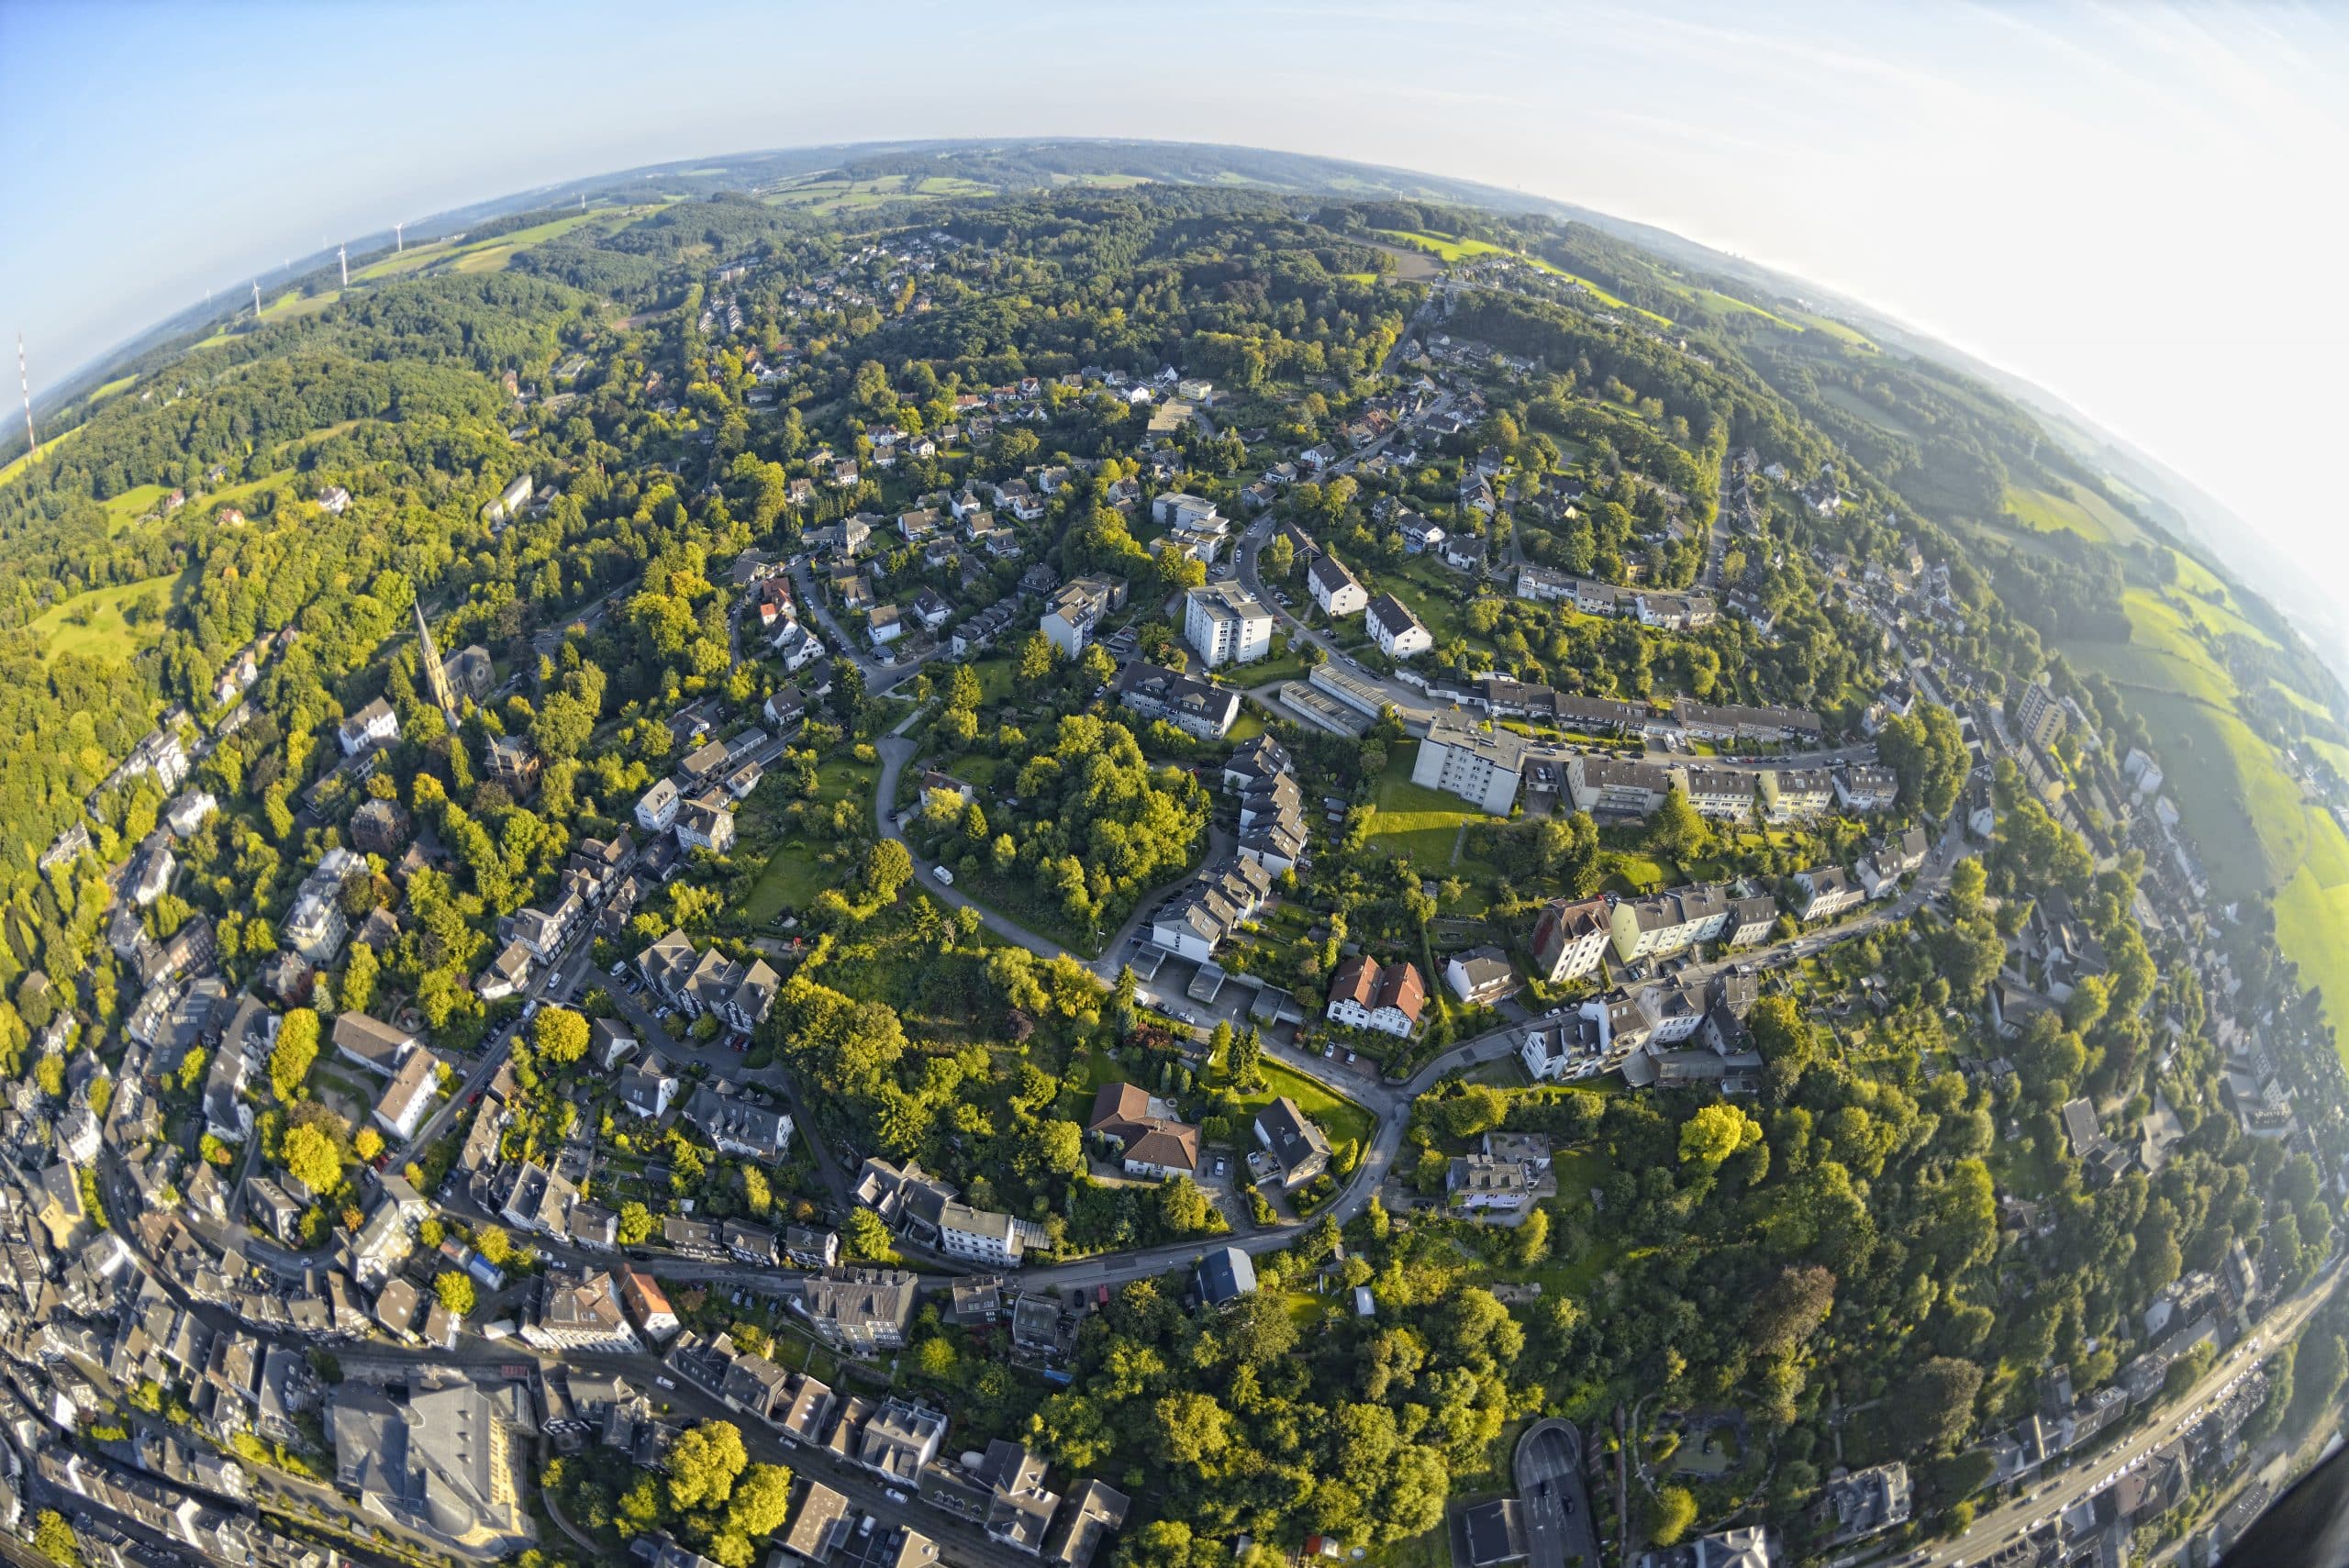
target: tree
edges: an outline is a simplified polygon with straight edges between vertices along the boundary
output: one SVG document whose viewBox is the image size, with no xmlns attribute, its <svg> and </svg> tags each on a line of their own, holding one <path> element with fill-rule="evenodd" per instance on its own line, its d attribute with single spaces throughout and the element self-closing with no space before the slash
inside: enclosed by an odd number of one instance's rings
<svg viewBox="0 0 2349 1568">
<path fill-rule="evenodd" d="M 727 1527 L 729 1531 L 756 1540 L 780 1528 L 788 1513 L 792 1473 L 786 1466 L 766 1463 L 749 1464 L 737 1480 L 727 1510 Z"/>
<path fill-rule="evenodd" d="M 1898 778 L 1902 803 L 1936 819 L 1947 817 L 1961 792 L 1970 761 L 1956 717 L 1946 708 L 1930 702 L 1920 702 L 1910 715 L 1893 717 L 1878 735 L 1878 755 Z"/>
<path fill-rule="evenodd" d="M 652 1218 L 647 1207 L 640 1201 L 631 1200 L 622 1205 L 618 1220 L 618 1239 L 625 1246 L 634 1246 L 649 1239 L 652 1229 Z"/>
<path fill-rule="evenodd" d="M 364 1012 L 373 1003 L 381 966 L 374 949 L 362 941 L 354 941 L 351 946 L 344 972 L 337 986 L 337 999 L 342 1012 Z"/>
<path fill-rule="evenodd" d="M 1050 678 L 1057 655 L 1057 647 L 1040 630 L 1030 633 L 1021 645 L 1018 673 L 1019 682 L 1026 687 L 1032 687 Z"/>
<path fill-rule="evenodd" d="M 514 1246 L 508 1234 L 500 1225 L 485 1224 L 474 1230 L 473 1239 L 474 1249 L 491 1264 L 503 1267 L 514 1255 Z"/>
<path fill-rule="evenodd" d="M 1157 1195 L 1161 1221 L 1171 1236 L 1184 1237 L 1197 1233 L 1207 1228 L 1211 1208 L 1205 1193 L 1187 1177 L 1177 1176 L 1161 1185 Z"/>
<path fill-rule="evenodd" d="M 75 1533 L 68 1520 L 55 1509 L 42 1509 L 37 1517 L 34 1541 L 36 1550 L 61 1568 L 79 1568 L 83 1561 Z"/>
<path fill-rule="evenodd" d="M 282 1018 L 269 1063 L 273 1088 L 280 1102 L 291 1104 L 297 1096 L 317 1057 L 321 1034 L 317 1013 L 307 1006 L 290 1009 Z"/>
<path fill-rule="evenodd" d="M 317 1126 L 306 1124 L 289 1128 L 280 1144 L 281 1162 L 287 1172 L 315 1194 L 323 1195 L 332 1192 L 341 1181 L 341 1155 L 333 1140 Z"/>
<path fill-rule="evenodd" d="M 1732 1155 L 1757 1143 L 1763 1137 L 1763 1129 L 1743 1108 L 1722 1102 L 1705 1106 L 1680 1127 L 1679 1151 L 1682 1163 L 1692 1163 L 1706 1171 L 1713 1170 Z"/>
<path fill-rule="evenodd" d="M 383 1151 L 384 1146 L 382 1135 L 374 1127 L 369 1126 L 361 1129 L 355 1136 L 353 1142 L 354 1151 L 362 1161 L 371 1162 Z"/>
<path fill-rule="evenodd" d="M 543 1059 L 565 1065 L 576 1062 L 584 1057 L 590 1039 L 590 1025 L 583 1015 L 569 1008 L 557 1006 L 542 1006 L 532 1020 L 532 1043 Z"/>
<path fill-rule="evenodd" d="M 713 1508 L 727 1503 L 748 1459 L 740 1431 L 731 1422 L 708 1419 L 690 1429 L 676 1440 L 666 1455 L 671 1507 L 682 1511 L 705 1507 Z"/>
<path fill-rule="evenodd" d="M 885 1260 L 893 1253 L 892 1240 L 885 1224 L 869 1208 L 858 1207 L 851 1211 L 841 1228 L 841 1239 L 845 1255 L 852 1259 L 870 1261 Z"/>
<path fill-rule="evenodd" d="M 1943 1452 L 1954 1449 L 1972 1429 L 1974 1402 L 1983 1382 L 1982 1368 L 1970 1361 L 1938 1355 L 1927 1361 L 1895 1394 L 1893 1407 L 1897 1429 L 1909 1434 L 1925 1447 Z"/>
<path fill-rule="evenodd" d="M 447 1269 L 439 1273 L 434 1282 L 435 1293 L 440 1304 L 454 1317 L 462 1318 L 471 1315 L 476 1303 L 475 1290 L 472 1279 L 461 1271 Z"/>
<path fill-rule="evenodd" d="M 1648 823 L 1648 842 L 1655 851 L 1675 861 L 1686 859 L 1704 843 L 1707 830 L 1703 819 L 1680 786 L 1674 784 Z"/>
<path fill-rule="evenodd" d="M 1650 1507 L 1647 1529 L 1653 1545 L 1667 1548 L 1678 1543 L 1697 1518 L 1697 1503 L 1692 1494 L 1685 1486 L 1668 1485 L 1658 1490 Z"/>
</svg>

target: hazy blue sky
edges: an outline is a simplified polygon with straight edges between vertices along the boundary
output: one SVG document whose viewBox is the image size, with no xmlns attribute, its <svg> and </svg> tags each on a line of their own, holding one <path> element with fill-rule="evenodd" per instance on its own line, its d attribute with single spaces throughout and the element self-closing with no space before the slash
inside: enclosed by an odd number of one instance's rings
<svg viewBox="0 0 2349 1568">
<path fill-rule="evenodd" d="M 1230 142 L 1339 155 L 1488 181 L 1648 221 L 1847 292 L 2042 384 L 2203 484 L 2349 596 L 2349 535 L 2331 458 L 2349 420 L 2349 292 L 2340 281 L 2349 240 L 2349 26 L 2343 14 L 2288 6 L 1833 5 L 1321 3 L 764 5 L 146 5 L 0 0 L 0 328 L 24 327 L 47 380 L 160 317 L 307 248 L 457 205 L 637 163 L 751 149 L 885 137 L 1096 133 Z"/>
</svg>

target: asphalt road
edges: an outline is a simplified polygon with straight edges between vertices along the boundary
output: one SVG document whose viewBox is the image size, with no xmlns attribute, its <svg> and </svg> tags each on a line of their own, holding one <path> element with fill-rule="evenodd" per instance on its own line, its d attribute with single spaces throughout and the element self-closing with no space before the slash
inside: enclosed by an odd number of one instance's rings
<svg viewBox="0 0 2349 1568">
<path fill-rule="evenodd" d="M 2218 1362 L 2195 1387 L 2177 1399 L 2161 1402 L 2153 1419 L 2144 1420 L 2116 1443 L 2055 1472 L 2051 1482 L 2044 1472 L 2014 1500 L 1978 1515 L 1971 1529 L 1955 1540 L 1932 1543 L 1918 1561 L 1920 1568 L 1959 1568 L 1976 1563 L 2003 1544 L 2110 1485 L 2202 1418 L 2210 1403 L 2260 1361 L 2266 1351 L 2295 1339 L 2308 1319 L 2330 1296 L 2343 1277 L 2343 1260 L 2339 1259 L 2299 1295 L 2273 1307 L 2254 1329 L 2252 1336 Z"/>
<path fill-rule="evenodd" d="M 1576 1562 L 1593 1568 L 1599 1562 L 1595 1526 L 1589 1506 L 1583 1467 L 1583 1440 L 1576 1427 L 1564 1420 L 1544 1420 L 1531 1427 L 1520 1439 L 1514 1460 L 1514 1471 L 1522 1513 L 1531 1568 L 1566 1568 Z"/>
</svg>

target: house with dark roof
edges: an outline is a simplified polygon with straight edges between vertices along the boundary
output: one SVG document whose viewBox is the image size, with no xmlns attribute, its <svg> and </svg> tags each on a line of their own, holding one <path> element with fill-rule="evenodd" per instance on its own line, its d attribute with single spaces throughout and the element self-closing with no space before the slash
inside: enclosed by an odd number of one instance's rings
<svg viewBox="0 0 2349 1568">
<path fill-rule="evenodd" d="M 1256 1278 L 1251 1256 L 1237 1246 L 1226 1246 L 1209 1251 L 1199 1262 L 1197 1277 L 1201 1298 L 1208 1307 L 1219 1307 L 1256 1290 Z"/>
<path fill-rule="evenodd" d="M 1259 1112 L 1252 1124 L 1254 1137 L 1280 1170 L 1283 1187 L 1293 1188 L 1310 1181 L 1327 1170 L 1331 1151 L 1326 1134 L 1308 1118 L 1291 1097 L 1281 1095 Z"/>
</svg>

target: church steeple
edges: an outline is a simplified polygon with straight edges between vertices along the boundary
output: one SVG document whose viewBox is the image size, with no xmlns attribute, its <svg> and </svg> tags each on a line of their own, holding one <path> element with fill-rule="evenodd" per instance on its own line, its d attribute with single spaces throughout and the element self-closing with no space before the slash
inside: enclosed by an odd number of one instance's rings
<svg viewBox="0 0 2349 1568">
<path fill-rule="evenodd" d="M 440 653 L 426 620 L 419 600 L 412 606 L 419 644 L 418 658 L 429 695 L 441 709 L 452 730 L 460 721 L 459 706 Z"/>
</svg>

